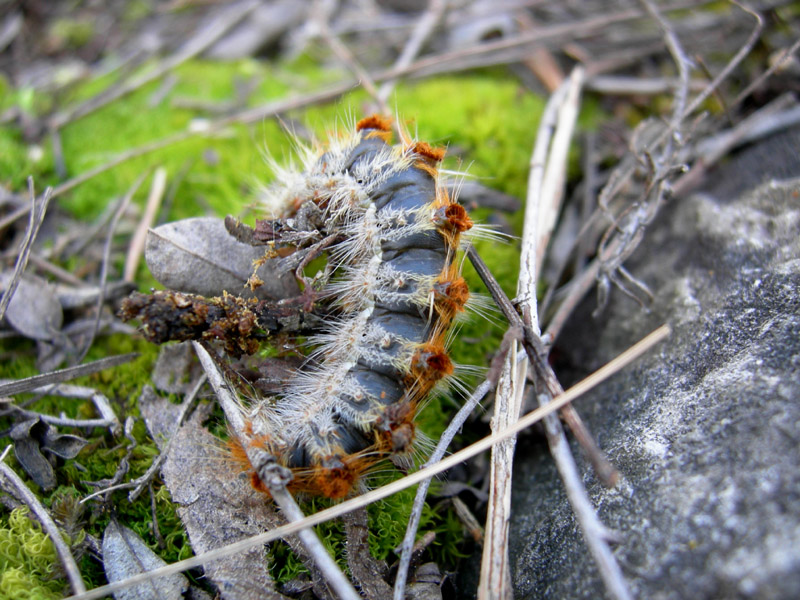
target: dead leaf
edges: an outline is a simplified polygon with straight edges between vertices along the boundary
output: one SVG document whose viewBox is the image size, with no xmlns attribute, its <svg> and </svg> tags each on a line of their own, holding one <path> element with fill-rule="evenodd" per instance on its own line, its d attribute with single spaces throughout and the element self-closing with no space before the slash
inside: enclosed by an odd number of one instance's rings
<svg viewBox="0 0 800 600">
<path fill-rule="evenodd" d="M 18 423 L 10 432 L 10 437 L 15 441 L 14 448 L 16 457 L 20 464 L 33 481 L 45 491 L 53 490 L 56 485 L 56 479 L 52 464 L 42 452 L 48 452 L 56 456 L 66 459 L 74 458 L 87 443 L 84 439 L 74 435 L 66 434 L 61 434 L 53 427 L 38 417 Z"/>
<path fill-rule="evenodd" d="M 112 519 L 105 530 L 102 547 L 104 568 L 107 579 L 110 583 L 124 579 L 143 572 L 151 571 L 167 564 L 150 549 L 140 537 L 132 530 L 119 524 Z M 188 587 L 188 582 L 182 574 L 174 574 L 169 576 L 155 578 L 150 581 L 136 585 L 114 592 L 115 600 L 181 600 Z"/>
<path fill-rule="evenodd" d="M 194 552 L 199 554 L 252 536 L 282 523 L 265 497 L 252 489 L 246 474 L 239 471 L 236 465 L 226 461 L 220 442 L 200 425 L 206 414 L 200 409 L 176 433 L 161 473 L 174 501 L 179 505 L 178 513 L 189 536 Z M 269 574 L 264 549 L 255 548 L 230 557 L 222 558 L 204 566 L 206 576 L 215 583 L 226 600 L 285 599 L 275 589 Z M 142 413 L 153 438 L 163 440 L 170 432 L 169 420 L 174 424 L 179 407 L 153 395 L 143 403 Z"/>
<path fill-rule="evenodd" d="M 168 344 L 161 346 L 158 358 L 154 367 L 151 379 L 156 388 L 167 393 L 183 394 L 189 391 L 197 377 L 202 373 L 202 369 L 196 360 L 191 343 L 183 342 L 175 344 Z"/>
<path fill-rule="evenodd" d="M 38 340 L 51 340 L 59 336 L 63 321 L 63 311 L 57 297 L 49 283 L 43 279 L 29 274 L 23 274 L 6 311 L 5 318 L 14 329 L 25 337 Z M 5 290 L 11 282 L 14 274 L 9 271 L 0 274 L 0 289 Z"/>
<path fill-rule="evenodd" d="M 253 273 L 253 261 L 263 257 L 265 248 L 257 248 L 238 242 L 226 230 L 222 220 L 208 217 L 186 219 L 162 225 L 149 231 L 146 239 L 145 258 L 152 275 L 167 288 L 207 296 L 219 296 L 224 291 L 243 297 L 257 297 L 261 299 L 278 299 L 299 295 L 299 288 L 292 273 L 276 273 L 278 260 L 268 260 L 258 271 L 258 276 L 264 283 L 254 294 L 244 285 Z"/>
</svg>

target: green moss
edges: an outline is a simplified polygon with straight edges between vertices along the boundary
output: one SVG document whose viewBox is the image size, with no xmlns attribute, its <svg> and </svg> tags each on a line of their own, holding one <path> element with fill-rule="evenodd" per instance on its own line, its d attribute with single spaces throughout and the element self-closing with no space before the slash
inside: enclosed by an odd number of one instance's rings
<svg viewBox="0 0 800 600">
<path fill-rule="evenodd" d="M 42 146 L 25 144 L 20 133 L 12 129 L 0 128 L 0 186 L 13 190 L 24 190 L 28 187 L 26 181 L 29 175 L 34 177 L 37 192 L 41 192 L 51 182 L 53 175 L 53 160 L 49 145 Z"/>
<path fill-rule="evenodd" d="M 0 600 L 12 600 L 57 599 L 63 597 L 65 590 L 65 582 L 59 571 L 59 563 L 55 548 L 48 535 L 42 532 L 40 526 L 28 518 L 28 508 L 17 508 L 7 515 L 0 515 Z"/>
</svg>

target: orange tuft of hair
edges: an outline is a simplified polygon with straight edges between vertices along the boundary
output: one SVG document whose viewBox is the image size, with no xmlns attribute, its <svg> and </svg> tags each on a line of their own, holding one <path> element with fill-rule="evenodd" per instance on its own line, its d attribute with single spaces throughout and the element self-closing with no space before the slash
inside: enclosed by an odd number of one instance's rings
<svg viewBox="0 0 800 600">
<path fill-rule="evenodd" d="M 451 227 L 460 233 L 468 230 L 473 226 L 473 222 L 463 207 L 457 203 L 452 203 L 444 209 L 444 217 Z"/>
<path fill-rule="evenodd" d="M 425 142 L 419 141 L 414 144 L 412 151 L 426 160 L 435 163 L 441 162 L 446 154 L 446 148 L 434 147 Z"/>
<path fill-rule="evenodd" d="M 391 120 L 382 116 L 377 114 L 373 114 L 358 121 L 356 125 L 356 131 L 369 130 L 376 130 L 390 132 L 391 130 Z"/>
<path fill-rule="evenodd" d="M 340 466 L 332 467 L 326 467 L 320 466 L 315 469 L 314 480 L 314 485 L 322 495 L 332 499 L 340 499 L 346 497 L 350 492 L 367 465 L 364 462 L 354 458 L 346 459 L 338 461 Z"/>
<path fill-rule="evenodd" d="M 463 311 L 466 303 L 470 295 L 467 283 L 463 277 L 455 277 L 454 273 L 444 272 L 434 287 L 434 301 L 437 312 L 443 322 L 443 325 L 446 329 L 456 314 Z M 455 271 L 454 265 L 450 270 Z"/>
<path fill-rule="evenodd" d="M 416 353 L 413 358 L 411 368 L 411 373 L 421 390 L 425 393 L 431 389 L 436 382 L 454 372 L 454 366 L 447 353 L 442 342 L 436 340 L 432 340 L 421 347 Z"/>
</svg>

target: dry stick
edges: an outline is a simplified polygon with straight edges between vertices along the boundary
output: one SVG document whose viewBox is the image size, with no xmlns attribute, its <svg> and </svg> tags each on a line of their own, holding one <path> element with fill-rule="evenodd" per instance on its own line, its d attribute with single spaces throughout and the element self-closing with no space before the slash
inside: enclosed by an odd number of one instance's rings
<svg viewBox="0 0 800 600">
<path fill-rule="evenodd" d="M 601 255 L 593 260 L 582 273 L 570 285 L 570 291 L 549 323 L 545 334 L 552 342 L 557 338 L 569 316 L 580 301 L 593 286 L 604 264 L 624 250 L 620 238 L 615 238 L 610 245 L 602 249 Z M 747 41 L 723 69 L 687 107 L 686 106 L 678 117 L 674 110 L 670 126 L 652 141 L 651 147 L 656 147 L 674 134 L 681 121 L 694 112 L 713 92 L 751 50 L 760 35 L 763 25 L 760 15 L 736 3 L 756 19 L 756 24 Z M 601 192 L 600 198 L 609 197 L 616 193 L 634 174 L 637 165 L 632 164 L 615 174 Z M 677 184 L 683 189 L 688 188 L 692 183 L 685 176 Z M 679 68 L 683 61 L 678 59 Z M 668 9 L 662 6 L 662 11 Z"/>
<path fill-rule="evenodd" d="M 734 100 L 731 105 L 731 108 L 736 107 L 777 70 L 783 66 L 786 61 L 800 49 L 800 39 L 797 39 L 793 45 L 785 50 L 766 71 L 747 86 Z"/>
<path fill-rule="evenodd" d="M 756 24 L 747 41 L 722 70 L 706 87 L 684 110 L 679 119 L 677 119 L 678 123 L 693 113 L 718 87 L 723 80 L 727 78 L 736 67 L 749 53 L 758 39 L 763 27 L 763 20 L 759 14 L 733 0 L 731 1 L 756 19 Z M 601 193 L 601 200 L 604 196 L 607 198 L 613 195 L 627 183 L 633 175 L 636 169 L 636 165 L 633 161 L 631 165 L 617 175 L 612 183 L 611 179 Z M 650 147 L 654 148 L 665 141 L 667 137 L 676 134 L 673 128 L 674 118 L 670 126 L 664 129 L 661 134 L 654 139 Z M 667 7 L 661 7 L 662 12 L 670 9 Z"/>
<path fill-rule="evenodd" d="M 561 44 L 568 40 L 594 33 L 615 24 L 641 19 L 646 15 L 642 9 L 632 8 L 605 15 L 567 23 L 562 23 L 532 30 L 512 37 L 478 44 L 464 49 L 444 53 L 421 59 L 404 68 L 385 71 L 373 77 L 376 81 L 400 75 L 415 74 L 427 77 L 444 71 L 469 68 L 474 65 L 467 64 L 458 65 L 457 61 L 485 55 L 504 50 L 514 49 L 531 44 L 539 45 L 555 39 Z M 696 9 L 703 5 L 712 3 L 711 0 L 700 2 L 678 2 L 660 7 L 664 11 L 683 10 L 688 8 Z M 513 58 L 514 63 L 519 60 L 519 55 Z"/>
<path fill-rule="evenodd" d="M 608 591 L 613 597 L 626 599 L 631 597 L 621 571 L 606 541 L 608 537 L 606 528 L 599 521 L 574 466 L 574 462 L 568 445 L 559 445 L 555 439 L 551 446 L 555 451 L 553 457 L 564 481 L 572 507 L 581 525 L 581 529 Z M 540 339 L 536 338 L 531 328 L 524 325 L 500 287 L 495 281 L 488 288 L 508 319 L 523 329 L 523 343 L 528 356 L 534 364 L 549 393 L 555 398 L 560 398 L 563 392 L 553 393 L 560 389 L 560 385 L 544 359 L 543 345 Z M 482 279 L 488 272 L 486 266 L 477 254 L 472 253 L 469 257 Z M 563 431 L 557 419 L 550 419 L 549 427 L 555 432 Z M 548 408 L 550 403 L 539 408 Z"/>
<path fill-rule="evenodd" d="M 112 485 L 94 492 L 81 499 L 80 502 L 82 504 L 97 496 L 122 489 L 127 489 L 134 488 L 128 497 L 129 501 L 133 502 L 143 490 L 145 486 L 150 484 L 151 480 L 166 458 L 173 439 L 178 430 L 184 422 L 202 386 L 207 380 L 205 374 L 203 374 L 184 400 L 179 409 L 178 417 L 175 422 L 175 430 L 170 438 L 161 450 L 159 455 L 144 474 L 138 478 L 132 481 Z"/>
<path fill-rule="evenodd" d="M 122 215 L 131 201 L 133 196 L 139 188 L 148 174 L 148 171 L 144 171 L 130 187 L 123 198 L 114 214 L 110 224 L 104 246 L 103 257 L 101 265 L 101 271 L 99 283 L 99 291 L 96 306 L 96 316 L 93 328 L 76 362 L 80 362 L 87 354 L 98 332 L 102 313 L 102 309 L 105 298 L 105 290 L 108 273 L 113 236 Z"/>
<path fill-rule="evenodd" d="M 33 178 L 29 176 L 28 184 L 31 201 L 29 224 L 18 255 L 13 275 L 3 294 L 0 304 L 0 320 L 2 319 L 18 286 L 19 282 L 27 264 L 36 237 L 43 221 L 49 201 L 52 196 L 52 189 L 47 187 L 37 209 Z"/>
<path fill-rule="evenodd" d="M 126 354 L 108 357 L 88 363 L 34 376 L 0 385 L 0 396 L 7 396 L 31 391 L 42 386 L 64 382 L 81 376 L 88 375 L 129 362 L 138 357 L 139 353 Z"/>
<path fill-rule="evenodd" d="M 511 479 L 515 438 L 511 437 L 493 448 L 491 453 L 490 486 L 478 595 L 479 599 L 500 598 L 512 598 L 512 589 L 508 551 Z M 523 245 L 517 293 L 525 296 L 530 288 L 527 284 L 535 279 L 538 268 L 535 251 L 537 244 L 535 238 L 541 219 L 539 202 L 549 143 L 556 121 L 558 109 L 568 91 L 569 84 L 565 82 L 551 97 L 542 116 L 536 143 L 531 159 L 523 238 Z M 527 371 L 527 361 L 518 366 L 516 360 L 518 345 L 514 342 L 511 352 L 506 358 L 495 397 L 495 409 L 491 427 L 494 433 L 507 429 L 517 421 L 520 413 Z M 537 311 L 527 309 L 526 317 L 535 322 Z M 478 254 L 471 247 L 467 252 L 471 261 Z M 488 285 L 490 290 L 495 282 L 486 268 L 486 277 L 492 280 Z M 483 279 L 484 272 L 476 266 L 476 269 Z M 526 298 L 525 305 L 531 307 Z"/>
<path fill-rule="evenodd" d="M 667 139 L 667 143 L 661 155 L 661 164 L 657 165 L 657 171 L 665 171 L 663 162 L 670 159 L 672 155 L 674 135 L 678 135 L 686 106 L 689 88 L 690 68 L 690 62 L 683 49 L 669 22 L 663 18 L 657 7 L 649 0 L 640 0 L 645 8 L 657 22 L 663 31 L 666 45 L 677 67 L 680 83 L 676 90 L 670 126 L 672 133 Z M 662 173 L 656 173 L 657 178 L 660 174 L 663 178 Z"/>
<path fill-rule="evenodd" d="M 84 428 L 103 427 L 115 428 L 119 426 L 119 421 L 105 418 L 97 419 L 74 419 L 66 417 L 57 417 L 23 409 L 13 404 L 9 406 L 10 411 L 18 413 L 24 417 L 29 418 L 38 418 L 47 423 L 56 426 L 60 426 Z"/>
<path fill-rule="evenodd" d="M 137 268 L 143 252 L 148 231 L 155 221 L 165 191 L 167 172 L 163 167 L 158 167 L 155 171 L 144 213 L 131 240 L 125 264 L 123 277 L 123 281 L 134 281 Z"/>
<path fill-rule="evenodd" d="M 558 63 L 549 49 L 545 46 L 540 45 L 533 48 L 529 57 L 526 57 L 522 62 L 533 74 L 545 88 L 548 93 L 552 93 L 560 87 L 564 80 L 564 74 Z M 523 31 L 534 29 L 537 25 L 530 12 L 524 10 L 520 10 L 515 13 L 516 20 Z"/>
<path fill-rule="evenodd" d="M 499 599 L 512 598 L 512 589 L 508 551 L 508 544 L 513 455 L 516 441 L 513 437 L 492 448 L 491 456 L 489 497 L 478 595 L 479 599 Z M 536 324 L 535 294 L 532 301 L 526 297 L 539 270 L 537 233 L 543 226 L 545 208 L 541 204 L 543 182 L 551 136 L 556 125 L 558 110 L 569 91 L 570 83 L 564 82 L 550 98 L 543 114 L 530 164 L 530 170 L 517 294 L 522 298 L 525 321 Z M 527 362 L 517 365 L 516 357 L 519 346 L 514 342 L 511 352 L 506 358 L 495 398 L 495 408 L 491 431 L 496 432 L 508 428 L 519 418 L 527 373 Z M 471 259 L 478 254 L 470 247 L 468 255 Z M 488 286 L 491 292 L 495 283 L 493 279 Z M 483 270 L 475 268 L 483 278 Z"/>
<path fill-rule="evenodd" d="M 685 118 L 697 109 L 718 87 L 722 81 L 728 77 L 733 70 L 750 52 L 760 36 L 763 26 L 763 19 L 760 14 L 754 11 L 745 5 L 735 0 L 730 1 L 755 18 L 756 24 L 751 34 L 746 42 L 717 76 L 712 81 L 703 92 L 700 93 L 689 105 L 681 116 Z M 666 10 L 663 6 L 661 10 Z"/>
<path fill-rule="evenodd" d="M 548 123 L 542 123 L 543 135 L 537 136 L 528 201 L 528 209 L 532 214 L 526 213 L 522 261 L 518 291 L 522 299 L 522 319 L 518 316 L 478 255 L 471 248 L 468 256 L 511 323 L 523 330 L 523 346 L 551 397 L 555 397 L 564 392 L 555 375 L 544 360 L 545 347 L 538 335 L 535 289 L 536 275 L 540 261 L 536 249 L 545 250 L 540 238 L 550 235 L 548 230 L 541 231 L 542 220 L 538 213 L 544 188 L 542 181 L 557 182 L 561 177 L 552 170 L 564 168 L 569 137 L 557 132 L 555 136 L 558 140 L 550 154 L 547 168 L 542 174 L 544 150 L 549 144 Z M 510 573 L 508 569 L 507 538 L 510 498 L 510 457 L 504 457 L 504 463 L 497 467 L 499 484 L 493 483 L 490 494 L 497 492 L 498 499 L 490 498 L 483 558 L 479 598 L 503 598 L 511 596 Z M 608 591 L 616 598 L 625 599 L 630 598 L 623 576 L 609 549 L 604 536 L 598 534 L 604 530 L 590 502 L 580 479 L 564 460 L 573 463 L 569 447 L 565 446 L 552 453 L 561 474 L 567 488 L 576 491 L 569 498 L 582 526 L 582 530 Z M 582 73 L 577 69 L 564 85 L 564 92 L 555 96 L 552 106 L 558 106 L 563 100 L 566 107 L 576 106 Z M 567 109 L 565 119 L 560 119 L 559 128 L 571 128 L 576 116 L 572 109 Z M 554 416 L 549 419 L 551 429 L 563 435 L 560 423 Z M 576 427 L 593 444 L 592 438 L 584 428 Z M 556 186 L 552 183 L 547 185 L 552 195 L 556 193 Z M 595 456 L 603 457 L 602 452 L 595 446 Z"/>
<path fill-rule="evenodd" d="M 523 273 L 526 279 L 521 279 L 519 293 L 525 294 L 535 290 L 536 277 L 541 270 L 546 252 L 563 200 L 566 175 L 567 156 L 579 110 L 580 96 L 585 71 L 580 67 L 576 67 L 563 87 L 565 96 L 557 101 L 558 120 L 547 160 L 547 168 L 544 172 L 541 183 L 535 186 L 540 192 L 534 213 L 539 215 L 535 230 L 526 230 L 531 239 L 536 241 L 533 246 L 536 271 Z M 538 321 L 533 314 L 536 307 L 531 305 L 531 318 L 538 329 Z M 529 186 L 533 183 L 534 171 L 529 180 Z M 527 202 L 532 200 L 530 187 Z M 535 169 L 537 175 L 542 173 L 542 169 Z"/>
<path fill-rule="evenodd" d="M 619 565 L 607 542 L 612 536 L 600 520 L 588 496 L 562 427 L 556 415 L 550 413 L 543 421 L 549 448 L 566 490 L 567 496 L 578 521 L 585 540 L 595 561 L 609 596 L 616 599 L 625 600 L 633 599 Z M 539 399 L 540 406 L 548 406 L 549 394 L 540 394 Z"/>
<path fill-rule="evenodd" d="M 408 67 L 419 53 L 424 43 L 430 36 L 438 23 L 442 18 L 447 4 L 445 0 L 429 0 L 427 10 L 419 19 L 411 35 L 407 41 L 400 55 L 394 64 L 392 69 L 403 69 Z M 396 82 L 396 77 L 389 77 L 381 86 L 377 94 L 377 101 L 382 105 L 387 102 Z"/>
<path fill-rule="evenodd" d="M 202 374 L 181 405 L 175 424 L 175 429 L 173 434 L 163 447 L 159 455 L 144 475 L 132 482 L 135 486 L 128 496 L 129 502 L 134 502 L 145 486 L 152 484 L 151 480 L 167 457 L 173 441 L 178 430 L 182 426 L 188 415 L 202 387 L 207 380 L 206 374 Z"/>
<path fill-rule="evenodd" d="M 681 176 L 671 187 L 676 195 L 683 195 L 700 183 L 706 171 L 734 148 L 761 138 L 777 131 L 783 131 L 800 123 L 800 107 L 791 95 L 787 93 L 763 107 L 739 123 L 733 128 L 722 132 L 697 144 L 692 154 L 698 157 L 689 171 Z M 783 110 L 787 104 L 795 104 L 790 109 Z"/>
<path fill-rule="evenodd" d="M 152 70 L 126 82 L 108 93 L 94 97 L 78 105 L 58 113 L 51 118 L 48 124 L 50 129 L 59 129 L 68 123 L 79 119 L 159 78 L 205 50 L 252 12 L 261 3 L 252 0 L 214 20 L 213 25 L 204 31 L 199 31 L 178 51 Z"/>
<path fill-rule="evenodd" d="M 304 528 L 311 527 L 330 520 L 348 512 L 368 505 L 439 474 L 477 455 L 503 440 L 515 435 L 571 402 L 599 384 L 635 360 L 669 335 L 669 326 L 662 325 L 611 361 L 546 405 L 529 413 L 508 429 L 487 437 L 445 458 L 439 462 L 386 485 L 308 516 L 301 521 L 293 522 L 252 537 L 182 561 L 90 590 L 85 593 L 72 596 L 66 600 L 92 600 L 160 576 L 166 576 L 200 566 L 210 561 L 229 556 L 295 533 Z"/>
<path fill-rule="evenodd" d="M 27 505 L 37 518 L 50 538 L 54 546 L 63 566 L 74 593 L 79 595 L 87 592 L 78 568 L 68 546 L 64 541 L 58 528 L 53 521 L 45 508 L 14 471 L 4 461 L 12 445 L 8 445 L 0 458 L 0 472 L 14 489 L 10 492 L 19 500 Z"/>
<path fill-rule="evenodd" d="M 330 2 L 322 2 L 318 0 L 312 12 L 317 15 L 314 21 L 322 37 L 339 59 L 357 77 L 358 82 L 377 103 L 381 113 L 388 116 L 391 112 L 387 104 L 379 98 L 377 88 L 371 76 L 361 65 L 346 45 L 336 35 L 332 33 L 328 24 L 328 19 L 333 7 Z"/>
<path fill-rule="evenodd" d="M 46 394 L 59 397 L 91 400 L 102 419 L 85 420 L 69 419 L 63 416 L 59 417 L 53 417 L 31 411 L 23 411 L 34 417 L 39 417 L 46 422 L 56 425 L 64 425 L 78 427 L 93 427 L 97 426 L 108 427 L 114 435 L 122 427 L 110 404 L 109 399 L 92 388 L 61 383 L 57 385 L 47 385 L 29 390 L 31 392 L 38 395 Z M 18 407 L 23 408 L 37 398 L 32 398 L 23 403 Z"/>
<path fill-rule="evenodd" d="M 360 600 L 360 597 L 324 547 L 314 531 L 311 527 L 298 530 L 299 537 L 325 579 L 343 600 Z M 203 368 L 231 427 L 236 435 L 242 435 L 247 429 L 238 403 L 227 387 L 222 375 L 211 357 L 201 343 L 193 342 L 194 347 Z M 263 471 L 257 465 L 264 465 L 265 453 L 249 444 L 242 444 L 252 465 L 263 482 L 269 487 L 270 495 L 283 512 L 285 517 L 290 523 L 303 521 L 305 517 L 285 486 L 286 481 L 281 480 L 277 477 L 263 477 Z M 290 480 L 291 472 L 282 467 L 277 468 L 287 472 Z"/>
<path fill-rule="evenodd" d="M 674 78 L 644 78 L 610 75 L 596 75 L 588 78 L 585 85 L 586 89 L 606 95 L 659 95 L 674 90 L 680 81 Z M 690 83 L 689 88 L 693 91 L 702 91 L 708 83 L 695 78 Z"/>
<path fill-rule="evenodd" d="M 544 255 L 561 202 L 567 152 L 578 109 L 578 96 L 583 74 L 582 70 L 576 68 L 569 79 L 552 96 L 542 116 L 536 143 L 531 159 L 523 240 L 528 240 L 528 247 L 535 252 L 523 252 L 518 293 L 522 303 L 530 302 L 530 307 L 523 309 L 523 317 L 535 332 L 539 330 L 538 315 L 535 305 L 536 274 L 540 272 Z M 569 405 L 562 411 L 562 415 L 589 459 L 598 478 L 606 487 L 614 487 L 619 476 L 617 471 L 606 458 L 576 410 Z M 543 211 L 539 198 L 554 198 Z M 555 134 L 549 159 L 547 154 L 554 128 Z M 567 125 L 555 129 L 557 121 Z M 563 118 L 558 113 L 565 110 Z"/>
</svg>

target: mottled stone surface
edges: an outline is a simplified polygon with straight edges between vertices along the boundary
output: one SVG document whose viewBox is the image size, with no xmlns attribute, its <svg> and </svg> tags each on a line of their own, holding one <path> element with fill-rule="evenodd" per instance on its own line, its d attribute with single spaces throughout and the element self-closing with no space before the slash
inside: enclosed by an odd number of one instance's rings
<svg viewBox="0 0 800 600">
<path fill-rule="evenodd" d="M 604 449 L 623 474 L 622 484 L 610 491 L 601 487 L 575 448 L 590 495 L 604 523 L 619 532 L 622 541 L 614 550 L 637 598 L 691 598 L 800 599 L 800 187 L 797 131 L 777 135 L 769 143 L 745 151 L 714 176 L 711 189 L 667 205 L 628 265 L 635 276 L 646 282 L 657 296 L 648 315 L 616 290 L 609 306 L 598 320 L 590 317 L 595 301 L 587 301 L 558 342 L 559 372 L 567 383 L 592 371 L 664 322 L 673 326 L 673 335 L 639 362 L 578 401 L 577 406 Z M 530 436 L 519 445 L 515 467 L 511 559 L 516 593 L 519 598 L 604 598 L 603 586 L 570 510 L 560 481 L 543 443 Z"/>
</svg>

